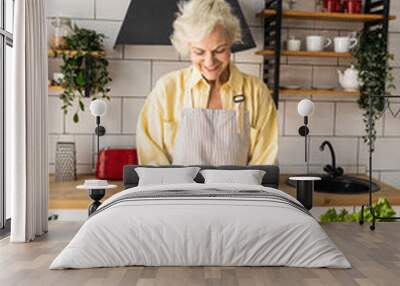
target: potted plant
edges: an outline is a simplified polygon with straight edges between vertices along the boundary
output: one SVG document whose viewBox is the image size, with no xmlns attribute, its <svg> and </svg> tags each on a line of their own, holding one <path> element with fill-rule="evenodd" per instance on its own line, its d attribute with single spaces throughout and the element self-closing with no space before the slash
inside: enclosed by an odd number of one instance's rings
<svg viewBox="0 0 400 286">
<path fill-rule="evenodd" d="M 359 71 L 360 89 L 360 96 L 358 100 L 358 105 L 363 111 L 363 119 L 365 126 L 366 135 L 363 136 L 364 142 L 371 146 L 374 151 L 374 144 L 376 137 L 376 121 L 381 117 L 388 106 L 389 102 L 385 97 L 386 93 L 395 87 L 393 83 L 394 79 L 389 61 L 394 57 L 387 52 L 386 43 L 383 36 L 384 32 L 382 28 L 366 32 L 364 31 L 360 32 L 359 37 L 359 43 L 353 52 L 356 60 L 355 67 Z M 369 121 L 370 109 L 370 102 L 371 104 L 371 122 Z M 371 130 L 371 141 L 368 135 Z M 370 99 L 368 95 L 372 95 Z"/>
<path fill-rule="evenodd" d="M 108 86 L 111 81 L 108 71 L 108 67 L 109 63 L 105 56 L 104 45 L 104 35 L 95 31 L 81 28 L 75 25 L 71 34 L 65 37 L 65 50 L 62 51 L 62 56 L 63 62 L 60 68 L 64 76 L 61 83 L 64 90 L 60 97 L 63 102 L 62 109 L 66 115 L 69 108 L 74 106 L 74 101 L 77 100 L 78 104 L 73 117 L 75 123 L 79 121 L 78 111 L 84 111 L 83 98 L 89 98 L 93 99 L 102 98 L 110 99 L 107 93 L 111 90 Z"/>
</svg>

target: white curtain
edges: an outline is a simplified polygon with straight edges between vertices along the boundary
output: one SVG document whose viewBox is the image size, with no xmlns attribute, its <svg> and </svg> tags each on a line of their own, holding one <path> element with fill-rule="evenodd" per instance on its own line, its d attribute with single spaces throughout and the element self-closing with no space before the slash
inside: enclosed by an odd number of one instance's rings
<svg viewBox="0 0 400 286">
<path fill-rule="evenodd" d="M 11 233 L 10 242 L 28 242 L 47 232 L 48 200 L 47 130 L 47 46 L 45 0 L 16 0 L 15 5 L 13 59 L 15 63 L 12 78 L 12 96 L 8 99 L 6 120 L 7 124 L 6 157 L 7 166 L 9 166 L 8 185 L 11 189 Z"/>
</svg>

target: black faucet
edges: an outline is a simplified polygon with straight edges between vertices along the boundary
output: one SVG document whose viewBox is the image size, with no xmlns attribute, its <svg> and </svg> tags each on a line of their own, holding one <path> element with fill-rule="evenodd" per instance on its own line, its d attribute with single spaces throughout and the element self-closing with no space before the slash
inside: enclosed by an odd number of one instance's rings
<svg viewBox="0 0 400 286">
<path fill-rule="evenodd" d="M 344 171 L 343 168 L 339 167 L 336 167 L 336 159 L 334 150 L 332 145 L 329 141 L 325 140 L 319 147 L 320 151 L 324 151 L 325 145 L 327 145 L 330 151 L 332 161 L 332 165 L 327 164 L 329 165 L 324 166 L 323 170 L 328 173 L 331 177 L 335 178 L 335 177 L 343 175 Z"/>
</svg>

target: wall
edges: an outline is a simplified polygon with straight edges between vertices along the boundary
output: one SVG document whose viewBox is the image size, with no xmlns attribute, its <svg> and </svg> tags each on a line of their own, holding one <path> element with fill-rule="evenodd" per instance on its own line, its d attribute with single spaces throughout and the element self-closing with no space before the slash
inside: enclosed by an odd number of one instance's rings
<svg viewBox="0 0 400 286">
<path fill-rule="evenodd" d="M 111 87 L 111 100 L 106 118 L 102 121 L 107 130 L 107 135 L 101 138 L 101 147 L 109 146 L 118 147 L 135 146 L 135 131 L 137 116 L 147 95 L 158 78 L 167 72 L 187 66 L 189 63 L 177 55 L 172 47 L 132 46 L 119 47 L 114 50 L 113 45 L 128 6 L 130 0 L 48 0 L 48 17 L 60 15 L 70 17 L 79 26 L 97 30 L 107 35 L 106 44 L 110 62 L 110 72 L 113 79 Z M 323 139 L 331 141 L 336 151 L 337 163 L 351 173 L 365 173 L 368 160 L 368 148 L 362 141 L 363 127 L 361 113 L 356 102 L 356 98 L 311 97 L 316 104 L 316 110 L 310 121 L 311 129 L 311 166 L 313 171 L 320 171 L 325 164 L 330 163 L 330 157 L 327 151 L 321 153 L 318 148 Z M 92 171 L 94 163 L 95 142 L 93 134 L 94 120 L 88 112 L 81 115 L 80 124 L 72 123 L 71 112 L 65 118 L 60 111 L 61 103 L 56 95 L 49 95 L 49 159 L 50 171 L 54 172 L 55 145 L 57 141 L 69 140 L 76 141 L 78 173 L 87 173 Z M 296 173 L 304 171 L 303 139 L 297 136 L 297 128 L 302 124 L 302 118 L 297 115 L 296 106 L 301 97 L 281 97 L 279 105 L 280 141 L 279 161 L 283 173 Z M 386 112 L 382 119 L 378 121 L 378 137 L 374 162 L 374 173 L 375 177 L 400 187 L 400 118 L 393 118 L 390 112 Z M 282 83 L 299 84 L 310 87 L 321 85 L 337 85 L 337 68 L 343 69 L 349 64 L 349 60 L 325 59 L 282 58 Z M 321 34 L 329 36 L 344 35 L 351 31 L 359 30 L 361 24 L 347 23 L 291 20 L 285 21 L 282 37 L 284 41 L 291 35 L 302 38 L 310 34 Z M 263 8 L 264 0 L 239 0 L 259 49 L 263 47 L 263 22 L 255 17 L 256 12 Z M 254 55 L 254 50 L 234 54 L 233 59 L 242 71 L 262 77 L 262 58 Z M 396 20 L 390 24 L 390 50 L 395 56 L 393 64 L 397 87 L 395 94 L 400 95 L 400 50 L 394 43 L 400 43 L 400 21 Z M 301 10 L 315 10 L 314 0 L 298 0 L 295 8 Z M 49 75 L 58 69 L 59 59 L 49 59 Z M 392 1 L 391 13 L 400 17 L 400 1 Z M 393 104 L 394 109 L 400 109 L 400 99 L 397 104 Z M 49 21 L 49 34 L 52 29 Z"/>
</svg>

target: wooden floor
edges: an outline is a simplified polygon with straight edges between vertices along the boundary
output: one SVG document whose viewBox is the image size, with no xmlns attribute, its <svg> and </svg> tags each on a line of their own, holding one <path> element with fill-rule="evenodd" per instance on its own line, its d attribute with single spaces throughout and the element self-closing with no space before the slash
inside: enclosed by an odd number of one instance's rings
<svg viewBox="0 0 400 286">
<path fill-rule="evenodd" d="M 49 187 L 49 209 L 85 209 L 91 202 L 86 190 L 77 190 L 76 186 L 82 183 L 85 179 L 89 179 L 93 178 L 93 175 L 80 175 L 76 181 L 58 182 L 55 181 L 54 176 L 49 177 L 50 182 Z M 314 206 L 359 206 L 368 202 L 368 194 L 340 194 L 318 193 L 314 193 Z M 381 196 L 388 198 L 391 204 L 396 205 L 400 205 L 400 190 L 390 186 L 381 182 L 375 182 L 380 185 L 381 189 L 379 192 L 374 193 L 374 202 Z M 281 175 L 279 189 L 296 197 L 296 192 L 295 188 L 291 187 L 286 184 L 287 175 Z M 112 190 L 107 190 L 105 198 L 124 189 L 122 181 L 112 181 L 112 184 L 117 184 L 119 188 Z"/>
<path fill-rule="evenodd" d="M 10 244 L 8 238 L 0 241 L 0 285 L 5 286 L 30 285 L 50 285 L 54 286 L 97 285 L 175 286 L 186 285 L 210 286 L 214 285 L 239 286 L 288 285 L 347 285 L 380 285 L 385 286 L 400 285 L 400 223 L 379 223 L 375 232 L 369 230 L 368 225 L 360 226 L 358 224 L 340 223 L 323 224 L 323 227 L 353 265 L 353 269 L 314 269 L 279 267 L 131 267 L 76 270 L 48 270 L 49 265 L 55 257 L 66 245 L 82 224 L 74 222 L 51 222 L 48 234 L 31 243 L 25 244 Z"/>
</svg>

